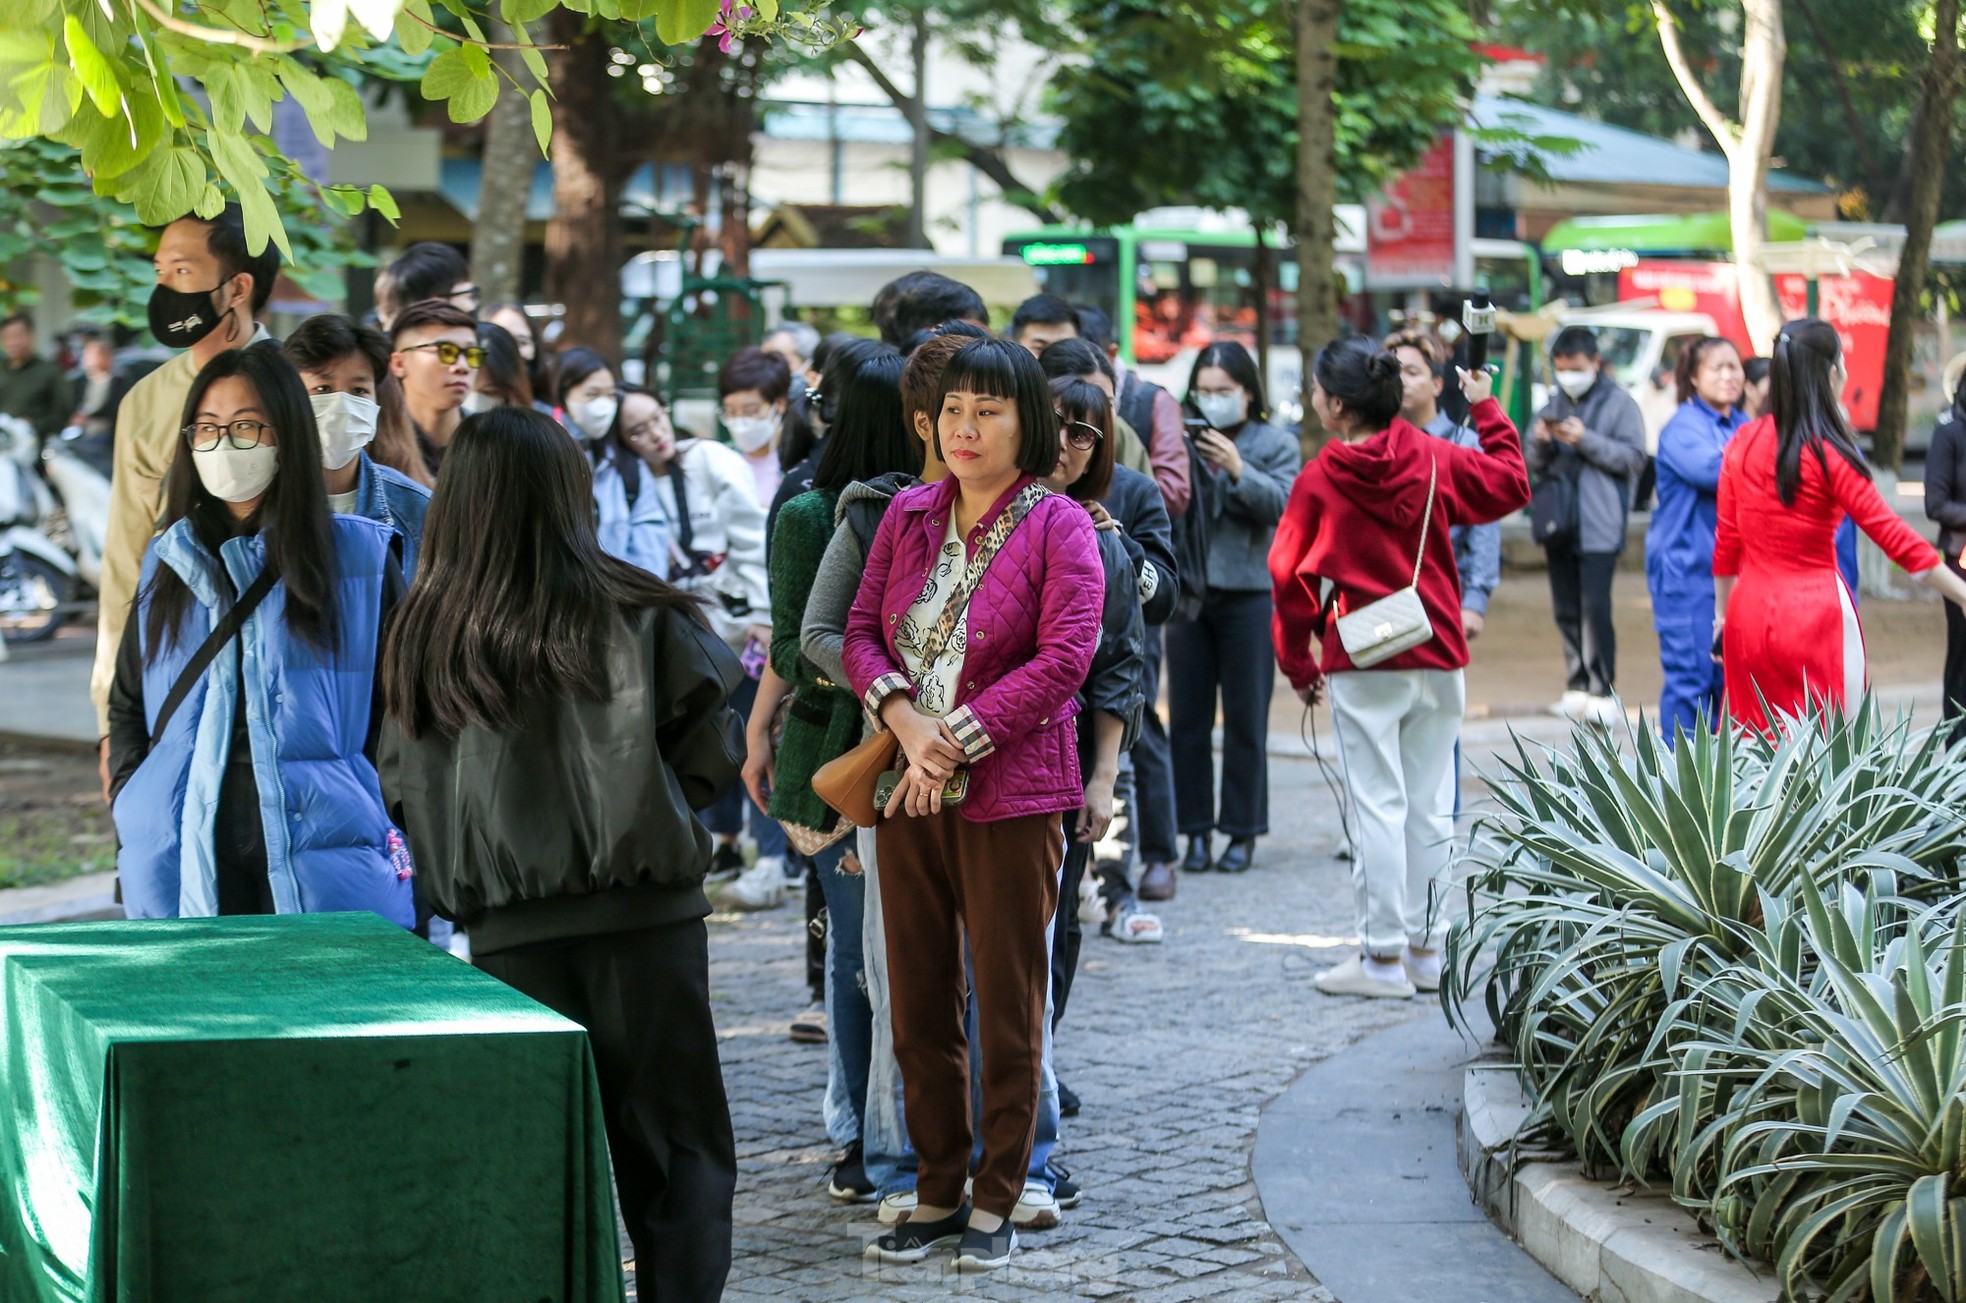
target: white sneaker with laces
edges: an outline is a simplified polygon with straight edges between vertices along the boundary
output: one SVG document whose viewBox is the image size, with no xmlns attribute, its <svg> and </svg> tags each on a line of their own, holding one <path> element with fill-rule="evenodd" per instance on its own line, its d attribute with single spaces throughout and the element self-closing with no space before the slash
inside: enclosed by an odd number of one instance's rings
<svg viewBox="0 0 1966 1303">
<path fill-rule="evenodd" d="M 1027 1180 L 1022 1193 L 1010 1216 L 1010 1223 L 1019 1229 L 1038 1230 L 1055 1228 L 1061 1223 L 1062 1217 L 1058 1203 L 1052 1191 L 1039 1181 Z"/>
<path fill-rule="evenodd" d="M 1577 690 L 1566 690 L 1558 700 L 1549 707 L 1549 713 L 1558 717 L 1576 720 L 1582 719 L 1591 697 L 1585 692 Z"/>
<path fill-rule="evenodd" d="M 912 1214 L 919 1205 L 918 1197 L 914 1190 L 889 1194 L 881 1198 L 877 1212 L 878 1219 L 882 1225 L 896 1225 Z"/>
<path fill-rule="evenodd" d="M 1362 958 L 1355 955 L 1344 963 L 1317 975 L 1313 980 L 1317 989 L 1328 995 L 1346 995 L 1370 998 L 1409 999 L 1415 995 L 1415 988 L 1395 963 L 1393 967 L 1399 976 L 1383 978 L 1368 973 Z"/>
<path fill-rule="evenodd" d="M 760 857 L 753 866 L 731 883 L 725 893 L 725 901 L 734 908 L 747 911 L 775 908 L 783 902 L 785 891 L 782 860 L 778 857 Z"/>
</svg>

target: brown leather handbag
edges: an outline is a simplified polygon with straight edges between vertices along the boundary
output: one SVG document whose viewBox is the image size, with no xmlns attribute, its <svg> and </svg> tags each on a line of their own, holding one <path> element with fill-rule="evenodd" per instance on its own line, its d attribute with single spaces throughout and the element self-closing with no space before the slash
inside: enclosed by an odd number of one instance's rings
<svg viewBox="0 0 1966 1303">
<path fill-rule="evenodd" d="M 874 791 L 880 775 L 893 767 L 899 747 L 898 740 L 892 731 L 875 731 L 857 745 L 819 768 L 811 778 L 812 791 L 824 802 L 858 827 L 870 828 L 878 824 L 879 814 L 874 805 Z"/>
</svg>

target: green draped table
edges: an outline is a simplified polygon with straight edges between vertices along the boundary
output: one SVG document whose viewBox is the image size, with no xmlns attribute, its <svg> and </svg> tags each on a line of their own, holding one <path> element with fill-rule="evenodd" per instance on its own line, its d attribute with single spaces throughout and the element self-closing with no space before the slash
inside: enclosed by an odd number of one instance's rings
<svg viewBox="0 0 1966 1303">
<path fill-rule="evenodd" d="M 0 1299 L 8 1303 L 272 1303 L 301 1299 L 340 1303 L 621 1303 L 623 1286 L 600 1101 L 584 1030 L 464 963 L 369 914 L 43 925 L 0 928 Z"/>
</svg>

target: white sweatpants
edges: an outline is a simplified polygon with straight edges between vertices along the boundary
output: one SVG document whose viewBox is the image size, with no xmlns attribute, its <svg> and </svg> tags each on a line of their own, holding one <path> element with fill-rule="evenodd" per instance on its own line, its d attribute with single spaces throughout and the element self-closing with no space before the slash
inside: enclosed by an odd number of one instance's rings
<svg viewBox="0 0 1966 1303">
<path fill-rule="evenodd" d="M 1343 671 L 1329 676 L 1329 697 L 1349 800 L 1354 858 L 1351 866 L 1359 930 L 1366 952 L 1391 959 L 1408 944 L 1430 949 L 1447 931 L 1443 908 L 1429 909 L 1432 888 L 1443 881 L 1452 858 L 1455 744 L 1464 715 L 1465 687 L 1462 670 Z"/>
</svg>

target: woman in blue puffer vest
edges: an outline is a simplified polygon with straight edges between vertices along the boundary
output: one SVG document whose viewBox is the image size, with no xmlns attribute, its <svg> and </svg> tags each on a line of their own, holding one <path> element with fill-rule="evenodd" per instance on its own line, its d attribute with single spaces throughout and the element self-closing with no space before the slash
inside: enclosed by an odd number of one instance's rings
<svg viewBox="0 0 1966 1303">
<path fill-rule="evenodd" d="M 262 347 L 222 353 L 201 371 L 188 394 L 179 450 L 165 481 L 162 530 L 146 551 L 134 610 L 120 647 L 110 705 L 110 765 L 124 907 L 131 918 L 368 910 L 408 928 L 415 921 L 408 861 L 384 811 L 373 759 L 377 728 L 376 673 L 381 624 L 402 583 L 387 524 L 328 512 L 319 439 L 307 394 L 296 371 L 275 349 Z M 198 669 L 199 653 L 234 604 L 251 597 L 264 570 L 275 576 L 233 635 Z"/>
</svg>

